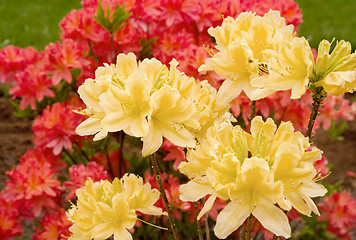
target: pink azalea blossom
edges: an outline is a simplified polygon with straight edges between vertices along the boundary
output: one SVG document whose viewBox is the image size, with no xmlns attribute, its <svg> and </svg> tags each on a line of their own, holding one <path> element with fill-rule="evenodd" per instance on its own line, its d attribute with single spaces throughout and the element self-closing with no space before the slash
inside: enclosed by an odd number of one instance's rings
<svg viewBox="0 0 356 240">
<path fill-rule="evenodd" d="M 67 218 L 65 212 L 66 211 L 62 208 L 59 209 L 51 212 L 43 216 L 41 222 L 40 220 L 39 225 L 41 226 L 36 228 L 36 232 L 32 239 L 35 240 L 66 240 L 70 234 L 69 228 L 72 224 Z"/>
<path fill-rule="evenodd" d="M 82 54 L 83 49 L 75 42 L 70 39 L 65 39 L 62 44 L 58 42 L 54 43 L 50 43 L 45 49 L 46 66 L 45 67 L 47 73 L 52 74 L 52 82 L 54 86 L 57 86 L 62 79 L 71 84 L 72 79 L 72 75 L 70 71 L 71 69 L 76 68 L 81 69 L 82 65 L 87 63 L 87 60 L 83 59 Z"/>
<path fill-rule="evenodd" d="M 41 163 L 35 159 L 31 158 L 29 153 L 21 158 L 21 163 L 14 169 L 6 173 L 6 174 L 9 179 L 5 183 L 6 186 L 2 196 L 12 202 L 18 202 L 24 210 L 20 211 L 21 216 L 27 212 L 31 212 L 35 218 L 40 214 L 42 208 L 51 208 L 53 209 L 57 207 L 58 198 L 61 190 L 60 183 L 57 179 L 54 171 L 48 162 Z"/>
<path fill-rule="evenodd" d="M 166 151 L 169 153 L 164 157 L 163 161 L 173 161 L 174 159 L 173 169 L 176 170 L 178 169 L 178 165 L 184 160 L 185 160 L 185 154 L 182 147 L 177 146 L 170 142 L 169 140 L 165 139 L 161 147 Z"/>
<path fill-rule="evenodd" d="M 70 179 L 64 182 L 63 185 L 68 191 L 68 193 L 65 199 L 67 201 L 76 197 L 75 192 L 76 190 L 85 186 L 85 181 L 89 178 L 91 178 L 94 182 L 96 181 L 105 180 L 109 178 L 108 173 L 104 170 L 103 166 L 98 165 L 94 162 L 90 162 L 86 167 L 82 164 L 70 166 L 69 171 Z"/>
<path fill-rule="evenodd" d="M 0 50 L 0 83 L 8 82 L 9 83 L 13 81 L 14 75 L 21 72 L 29 65 L 37 65 L 42 59 L 42 53 L 39 52 L 32 47 L 29 47 L 24 49 L 10 45 L 9 45 Z"/>
<path fill-rule="evenodd" d="M 318 218 L 319 221 L 327 221 L 327 230 L 336 235 L 337 239 L 345 239 L 352 240 L 352 230 L 356 228 L 356 200 L 351 196 L 349 192 L 344 190 L 340 194 L 339 192 L 335 192 L 330 196 L 326 198 L 320 203 L 318 204 L 321 214 Z"/>
<path fill-rule="evenodd" d="M 83 116 L 73 112 L 74 107 L 66 103 L 56 103 L 51 106 L 47 106 L 47 108 L 43 110 L 42 114 L 39 118 L 35 119 L 33 124 L 32 129 L 34 133 L 34 141 L 35 145 L 40 147 L 52 149 L 54 155 L 59 155 L 63 149 L 71 151 L 73 143 L 77 140 L 82 139 L 82 137 L 78 136 L 75 132 L 76 127 L 82 122 L 84 118 Z"/>
<path fill-rule="evenodd" d="M 19 213 L 16 207 L 11 202 L 7 201 L 4 197 L 2 193 L 0 193 L 0 233 L 1 239 L 6 240 L 10 240 L 14 238 L 12 237 L 21 236 L 22 234 L 22 225 L 18 217 Z"/>
<path fill-rule="evenodd" d="M 42 71 L 38 71 L 35 67 L 31 65 L 26 68 L 24 72 L 16 74 L 14 77 L 16 84 L 10 89 L 9 93 L 13 95 L 13 99 L 17 97 L 21 98 L 20 107 L 21 110 L 25 109 L 29 104 L 34 111 L 36 108 L 36 101 L 41 102 L 45 96 L 51 97 L 55 96 L 53 91 L 49 89 L 52 85 L 51 79 Z"/>
</svg>

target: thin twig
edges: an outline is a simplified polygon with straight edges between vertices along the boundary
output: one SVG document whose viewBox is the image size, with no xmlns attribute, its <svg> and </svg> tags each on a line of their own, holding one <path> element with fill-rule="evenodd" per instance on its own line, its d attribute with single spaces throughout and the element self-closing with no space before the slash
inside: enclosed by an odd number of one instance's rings
<svg viewBox="0 0 356 240">
<path fill-rule="evenodd" d="M 252 218 L 252 214 L 250 214 L 250 215 L 247 219 L 246 223 L 245 236 L 245 240 L 250 240 L 251 232 L 251 226 Z"/>
<path fill-rule="evenodd" d="M 207 212 L 204 216 L 204 223 L 206 234 L 206 240 L 210 240 L 210 230 L 209 223 L 208 219 L 209 220 L 208 214 Z M 203 204 L 204 206 L 205 204 L 205 198 L 202 198 Z"/>
<path fill-rule="evenodd" d="M 125 163 L 123 157 L 123 148 L 125 136 L 126 134 L 122 131 L 119 133 L 121 134 L 120 139 L 119 156 L 119 174 L 121 178 L 125 173 L 126 171 Z"/>
<path fill-rule="evenodd" d="M 114 56 L 113 49 L 113 34 L 114 33 L 110 32 L 110 63 L 113 63 Z"/>
<path fill-rule="evenodd" d="M 160 174 L 157 160 L 156 159 L 154 154 L 150 155 L 151 164 L 155 175 L 156 175 L 156 179 L 159 185 L 159 188 L 161 195 L 162 198 L 167 211 L 170 225 L 171 229 L 173 233 L 173 236 L 175 240 L 179 240 L 179 236 L 178 231 L 176 227 L 172 211 L 171 207 L 168 201 L 167 195 L 166 195 L 162 180 Z"/>
<path fill-rule="evenodd" d="M 63 148 L 63 152 L 70 158 L 73 163 L 73 164 L 77 164 L 78 162 L 67 149 Z"/>
<path fill-rule="evenodd" d="M 250 120 L 252 120 L 256 115 L 256 100 L 253 100 L 252 102 L 252 106 L 251 111 Z"/>
<path fill-rule="evenodd" d="M 199 220 L 197 219 L 198 213 L 198 207 L 197 202 L 194 202 L 195 215 L 195 219 L 197 224 L 198 234 L 199 240 L 203 240 L 202 231 L 201 225 Z"/>
<path fill-rule="evenodd" d="M 325 95 L 320 92 L 319 92 L 312 94 L 313 102 L 312 106 L 313 106 L 309 121 L 307 130 L 305 136 L 310 138 L 316 118 L 318 114 L 318 111 L 325 96 Z"/>
</svg>

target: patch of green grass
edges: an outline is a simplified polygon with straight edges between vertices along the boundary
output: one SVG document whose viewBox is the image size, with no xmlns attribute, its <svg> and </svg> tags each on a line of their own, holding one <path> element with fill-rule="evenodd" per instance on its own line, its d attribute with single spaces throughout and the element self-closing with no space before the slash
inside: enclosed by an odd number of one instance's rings
<svg viewBox="0 0 356 240">
<path fill-rule="evenodd" d="M 354 50 L 356 47 L 356 0 L 295 0 L 299 5 L 302 10 L 303 18 L 304 22 L 299 26 L 299 36 L 303 36 L 309 40 L 310 44 L 313 48 L 317 48 L 320 41 L 324 39 L 331 41 L 334 37 L 336 41 L 343 39 L 346 41 L 350 41 Z"/>
<path fill-rule="evenodd" d="M 62 18 L 75 8 L 77 9 L 81 7 L 80 0 L 0 0 L 0 14 L 1 18 L 0 25 L 0 44 L 4 45 L 6 44 L 10 44 L 22 47 L 33 46 L 37 49 L 42 50 L 50 42 L 54 42 L 58 40 L 60 31 L 59 24 Z"/>
</svg>

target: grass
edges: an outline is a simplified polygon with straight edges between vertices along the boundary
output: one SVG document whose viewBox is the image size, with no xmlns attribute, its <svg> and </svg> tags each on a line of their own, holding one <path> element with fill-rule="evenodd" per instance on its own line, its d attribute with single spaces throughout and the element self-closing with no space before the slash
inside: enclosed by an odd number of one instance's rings
<svg viewBox="0 0 356 240">
<path fill-rule="evenodd" d="M 62 18 L 69 13 L 71 9 L 77 9 L 81 7 L 80 0 L 0 0 L 0 14 L 1 18 L 0 25 L 0 45 L 10 44 L 22 47 L 32 46 L 41 51 L 49 42 L 53 42 L 59 40 L 59 31 L 60 33 L 59 23 Z"/>
<path fill-rule="evenodd" d="M 0 0 L 0 14 L 1 18 L 0 25 L 0 45 L 12 44 L 20 47 L 33 46 L 40 50 L 44 48 L 49 42 L 53 42 L 59 39 L 59 22 L 71 9 L 80 8 L 80 0 Z M 356 45 L 356 31 L 354 30 L 356 25 L 356 7 L 355 0 L 296 0 L 302 9 L 304 23 L 299 27 L 300 31 L 299 35 L 305 37 L 309 40 L 312 47 L 317 48 L 319 42 L 323 39 L 332 40 L 335 36 L 335 39 L 343 39 L 351 42 L 354 49 Z"/>
<path fill-rule="evenodd" d="M 326 39 L 330 41 L 334 38 L 337 40 L 343 39 L 350 42 L 354 50 L 356 47 L 356 33 L 355 29 L 356 23 L 356 0 L 295 0 L 299 5 L 302 10 L 304 22 L 299 26 L 299 36 L 303 36 L 309 40 L 310 44 L 313 48 L 317 48 L 320 41 Z"/>
</svg>

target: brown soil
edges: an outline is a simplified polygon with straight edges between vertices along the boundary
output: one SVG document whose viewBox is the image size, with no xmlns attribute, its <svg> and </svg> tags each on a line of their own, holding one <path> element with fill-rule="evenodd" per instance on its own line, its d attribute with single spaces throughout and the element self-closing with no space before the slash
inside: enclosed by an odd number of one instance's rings
<svg viewBox="0 0 356 240">
<path fill-rule="evenodd" d="M 26 150 L 33 147 L 32 140 L 32 133 L 31 128 L 32 124 L 32 120 L 21 118 L 17 118 L 12 115 L 13 108 L 10 104 L 10 99 L 1 95 L 0 100 L 0 189 L 3 189 L 5 178 L 6 180 L 5 172 L 16 166 L 19 162 L 20 156 L 24 154 Z M 337 183 L 340 179 L 344 181 L 343 185 L 345 189 L 352 191 L 354 197 L 356 197 L 356 178 L 347 177 L 346 171 L 351 171 L 356 172 L 356 120 L 355 120 L 348 123 L 348 127 L 344 134 L 344 141 L 332 140 L 325 131 L 320 130 L 316 135 L 316 137 L 312 139 L 320 149 L 324 151 L 324 155 L 333 166 L 332 173 L 326 180 L 330 183 Z"/>
<path fill-rule="evenodd" d="M 10 98 L 0 97 L 0 189 L 4 188 L 4 182 L 6 178 L 5 172 L 15 167 L 19 163 L 19 159 L 26 151 L 28 149 L 33 147 L 32 140 L 32 130 L 31 132 L 32 121 L 28 119 L 22 118 L 17 118 L 12 115 L 13 108 L 10 104 Z"/>
</svg>

